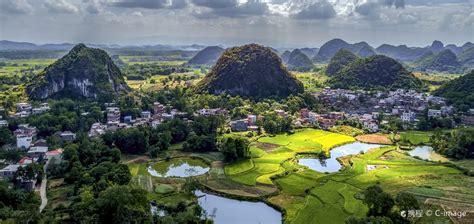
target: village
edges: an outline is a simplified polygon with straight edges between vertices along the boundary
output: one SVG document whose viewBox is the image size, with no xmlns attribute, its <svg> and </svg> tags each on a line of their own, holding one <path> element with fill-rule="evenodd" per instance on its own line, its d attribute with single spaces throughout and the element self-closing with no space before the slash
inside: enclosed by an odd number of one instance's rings
<svg viewBox="0 0 474 224">
<path fill-rule="evenodd" d="M 411 90 L 399 90 L 387 92 L 372 92 L 325 88 L 320 92 L 312 93 L 316 100 L 324 105 L 325 111 L 314 112 L 306 108 L 301 109 L 293 115 L 282 109 L 270 111 L 285 119 L 292 119 L 295 128 L 312 127 L 327 130 L 337 125 L 345 124 L 358 127 L 369 133 L 381 132 L 381 126 L 388 125 L 390 119 L 399 119 L 407 129 L 415 129 L 420 117 L 448 119 L 454 125 L 474 125 L 474 109 L 470 109 L 468 113 L 464 114 L 456 112 L 453 107 L 448 105 L 443 98 L 432 96 L 426 93 L 421 93 Z M 104 112 L 106 119 L 105 123 L 95 122 L 90 128 L 88 136 L 92 138 L 100 136 L 109 131 L 114 131 L 118 129 L 145 126 L 156 127 L 167 120 L 181 118 L 187 122 L 192 122 L 185 113 L 158 102 L 154 102 L 152 111 L 142 111 L 140 117 L 122 116 L 120 109 L 113 103 L 106 103 Z M 62 149 L 50 149 L 45 140 L 36 138 L 36 128 L 26 124 L 20 124 L 17 129 L 13 132 L 16 139 L 16 148 L 26 150 L 26 156 L 0 170 L 0 178 L 12 178 L 20 168 L 32 163 L 43 163 L 54 158 L 56 162 L 60 162 Z M 218 108 L 203 108 L 194 112 L 193 116 L 207 116 L 222 115 L 227 121 L 230 132 L 242 132 L 247 131 L 258 132 L 261 115 L 249 114 L 240 119 L 231 120 L 227 110 Z M 43 103 L 36 107 L 32 107 L 29 103 L 24 102 L 16 104 L 16 112 L 12 115 L 13 119 L 37 115 L 47 112 L 50 108 L 48 103 Z M 69 131 L 55 133 L 61 141 L 72 141 L 76 138 L 76 134 Z M 26 189 L 33 190 L 37 179 L 32 178 L 28 180 L 22 180 L 21 183 Z M 0 127 L 8 127 L 8 122 L 0 116 Z M 455 117 L 461 118 L 459 122 L 455 124 Z"/>
</svg>

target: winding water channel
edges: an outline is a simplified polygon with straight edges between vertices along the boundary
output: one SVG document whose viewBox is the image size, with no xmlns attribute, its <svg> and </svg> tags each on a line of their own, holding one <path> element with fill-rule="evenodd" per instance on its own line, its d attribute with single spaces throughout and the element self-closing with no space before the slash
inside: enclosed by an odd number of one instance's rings
<svg viewBox="0 0 474 224">
<path fill-rule="evenodd" d="M 331 173 L 333 172 L 337 172 L 341 169 L 342 165 L 337 160 L 337 158 L 345 156 L 350 155 L 360 154 L 362 152 L 366 152 L 370 149 L 380 147 L 384 145 L 372 144 L 357 142 L 354 143 L 352 143 L 333 148 L 330 152 L 330 157 L 325 159 L 319 158 L 307 158 L 299 159 L 298 163 L 311 169 L 320 172 L 327 172 Z"/>
</svg>

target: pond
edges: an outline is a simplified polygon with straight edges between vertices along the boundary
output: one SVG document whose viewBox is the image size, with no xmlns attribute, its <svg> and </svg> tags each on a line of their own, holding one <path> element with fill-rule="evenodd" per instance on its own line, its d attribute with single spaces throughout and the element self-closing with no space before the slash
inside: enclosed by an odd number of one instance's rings
<svg viewBox="0 0 474 224">
<path fill-rule="evenodd" d="M 262 202 L 257 202 L 241 201 L 233 199 L 230 199 L 206 193 L 198 190 L 194 193 L 198 197 L 198 201 L 201 207 L 207 212 L 208 216 L 214 215 L 213 216 L 214 223 L 219 224 L 239 224 L 243 223 L 250 224 L 274 224 L 282 222 L 282 214 L 273 208 Z"/>
<path fill-rule="evenodd" d="M 448 160 L 441 155 L 435 152 L 432 147 L 428 146 L 418 146 L 414 148 L 415 149 L 409 151 L 408 154 L 411 156 L 415 157 L 415 156 L 420 158 L 424 160 L 437 161 L 444 161 Z"/>
<path fill-rule="evenodd" d="M 209 171 L 209 166 L 205 163 L 199 159 L 183 158 L 175 158 L 168 161 L 164 161 L 158 162 L 148 167 L 148 171 L 152 176 L 161 177 L 187 177 L 201 175 Z"/>
<path fill-rule="evenodd" d="M 380 147 L 384 145 L 372 144 L 357 142 L 354 143 L 352 143 L 333 148 L 330 152 L 330 157 L 326 159 L 314 158 L 307 158 L 299 159 L 299 164 L 307 167 L 313 170 L 320 172 L 336 172 L 340 170 L 342 166 L 337 160 L 338 157 L 343 157 L 343 156 L 359 154 L 361 151 L 366 152 L 370 149 Z"/>
</svg>

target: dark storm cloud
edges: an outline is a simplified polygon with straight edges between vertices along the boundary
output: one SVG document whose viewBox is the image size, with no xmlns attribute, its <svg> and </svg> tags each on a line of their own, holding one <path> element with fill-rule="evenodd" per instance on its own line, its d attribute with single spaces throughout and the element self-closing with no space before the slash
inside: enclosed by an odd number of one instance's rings
<svg viewBox="0 0 474 224">
<path fill-rule="evenodd" d="M 300 5 L 301 9 L 296 13 L 292 16 L 297 19 L 310 20 L 316 19 L 317 20 L 321 20 L 328 19 L 332 18 L 336 16 L 336 12 L 333 6 L 333 5 L 326 1 L 319 1 L 311 3 L 301 6 Z"/>
<path fill-rule="evenodd" d="M 238 4 L 238 3 L 234 5 L 228 4 L 232 6 L 225 7 L 211 8 L 208 10 L 195 12 L 195 16 L 198 18 L 205 19 L 220 17 L 224 17 L 239 18 L 253 16 L 265 15 L 270 11 L 267 4 L 259 0 L 250 0 L 247 2 L 242 4 Z"/>
<path fill-rule="evenodd" d="M 403 0 L 376 0 L 374 1 L 370 1 L 360 4 L 355 7 L 355 12 L 363 16 L 373 16 L 375 17 L 379 15 L 379 12 L 382 7 L 392 7 L 392 6 L 398 9 L 399 8 L 404 8 L 405 6 L 405 1 Z"/>
<path fill-rule="evenodd" d="M 238 5 L 238 1 L 236 0 L 192 0 L 192 3 L 198 6 L 199 6 L 216 9 L 223 8 L 235 7 Z"/>
</svg>

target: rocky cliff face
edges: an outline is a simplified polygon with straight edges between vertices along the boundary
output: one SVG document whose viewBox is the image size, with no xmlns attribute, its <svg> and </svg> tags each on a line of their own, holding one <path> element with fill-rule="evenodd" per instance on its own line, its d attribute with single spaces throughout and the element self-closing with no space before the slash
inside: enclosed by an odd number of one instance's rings
<svg viewBox="0 0 474 224">
<path fill-rule="evenodd" d="M 129 87 L 127 86 L 123 77 L 120 71 L 105 51 L 99 49 L 89 48 L 82 44 L 78 44 L 69 53 L 42 71 L 37 79 L 27 86 L 27 92 L 30 98 L 37 100 L 41 100 L 53 97 L 88 98 L 99 100 L 109 100 L 120 93 L 129 91 Z"/>
<path fill-rule="evenodd" d="M 233 95 L 239 95 L 245 97 L 259 99 L 273 96 L 278 97 L 285 97 L 291 94 L 299 93 L 303 92 L 303 84 L 299 81 L 283 66 L 280 57 L 269 48 L 254 44 L 250 44 L 239 47 L 228 48 L 219 59 L 216 64 L 201 82 L 200 81 L 195 89 L 199 92 L 207 92 L 213 94 L 219 94 L 223 93 Z"/>
</svg>

